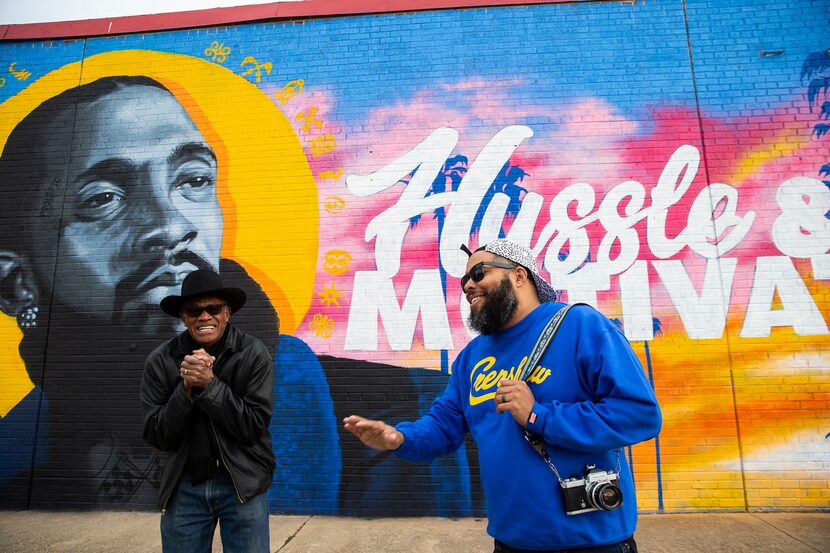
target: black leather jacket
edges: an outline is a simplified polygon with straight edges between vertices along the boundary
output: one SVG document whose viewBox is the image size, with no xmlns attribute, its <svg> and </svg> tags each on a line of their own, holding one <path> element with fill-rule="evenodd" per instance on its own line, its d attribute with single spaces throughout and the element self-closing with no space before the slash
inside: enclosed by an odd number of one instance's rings
<svg viewBox="0 0 830 553">
<path fill-rule="evenodd" d="M 191 352 L 184 350 L 184 333 L 156 348 L 146 359 L 141 390 L 141 400 L 144 420 L 143 435 L 146 442 L 159 450 L 171 452 L 164 469 L 160 489 L 159 506 L 164 509 L 184 469 L 189 449 L 190 414 L 198 407 L 209 416 L 211 429 L 218 444 L 222 460 L 232 479 L 239 501 L 243 502 L 268 489 L 272 482 L 275 464 L 269 425 L 273 407 L 274 385 L 274 365 L 266 347 L 262 342 L 229 324 L 224 349 L 217 357 L 213 369 L 215 378 L 202 394 L 193 400 L 185 393 L 179 371 L 184 355 Z"/>
</svg>

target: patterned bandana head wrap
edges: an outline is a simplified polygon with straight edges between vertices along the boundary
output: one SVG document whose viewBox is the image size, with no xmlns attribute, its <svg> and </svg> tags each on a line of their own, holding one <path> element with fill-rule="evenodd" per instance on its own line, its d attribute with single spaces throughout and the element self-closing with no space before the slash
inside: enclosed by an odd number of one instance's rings
<svg viewBox="0 0 830 553">
<path fill-rule="evenodd" d="M 477 250 L 478 251 L 484 250 L 509 260 L 522 266 L 530 273 L 533 279 L 540 303 L 547 303 L 556 301 L 558 296 L 557 292 L 539 275 L 536 261 L 530 249 L 519 244 L 506 239 L 498 239 Z M 460 248 L 472 256 L 472 253 L 465 245 Z"/>
</svg>

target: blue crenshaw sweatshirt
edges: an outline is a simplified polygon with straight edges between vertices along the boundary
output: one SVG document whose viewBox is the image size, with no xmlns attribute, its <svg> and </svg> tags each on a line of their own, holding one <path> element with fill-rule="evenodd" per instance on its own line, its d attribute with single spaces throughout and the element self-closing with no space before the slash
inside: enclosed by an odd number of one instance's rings
<svg viewBox="0 0 830 553">
<path fill-rule="evenodd" d="M 409 461 L 427 461 L 459 449 L 468 430 L 477 442 L 481 477 L 487 504 L 489 535 L 514 548 L 536 550 L 600 546 L 620 542 L 635 533 L 637 515 L 634 482 L 624 453 L 614 451 L 651 438 L 660 431 L 662 420 L 658 403 L 641 365 L 621 331 L 603 315 L 588 305 L 573 306 L 528 381 L 536 402 L 533 408 L 535 420 L 526 427 L 544 437 L 545 447 L 563 479 L 583 475 L 584 466 L 591 464 L 604 471 L 619 471 L 623 502 L 619 509 L 566 515 L 560 485 L 549 466 L 524 438 L 522 428 L 509 413 L 497 414 L 494 396 L 501 378 L 515 379 L 545 324 L 564 303 L 543 303 L 512 328 L 474 338 L 455 358 L 447 388 L 422 419 L 396 425 L 406 438 L 396 454 Z"/>
</svg>

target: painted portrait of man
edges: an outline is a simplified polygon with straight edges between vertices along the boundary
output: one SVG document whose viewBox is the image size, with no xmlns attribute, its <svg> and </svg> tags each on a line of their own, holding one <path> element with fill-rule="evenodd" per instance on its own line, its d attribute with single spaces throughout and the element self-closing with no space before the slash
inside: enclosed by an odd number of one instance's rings
<svg viewBox="0 0 830 553">
<path fill-rule="evenodd" d="M 175 86 L 143 75 L 106 75 L 67 89 L 41 102 L 16 125 L 7 138 L 0 162 L 0 225 L 0 310 L 16 320 L 21 333 L 19 352 L 34 387 L 3 421 L 0 438 L 19 455 L 3 461 L 7 505 L 139 507 L 153 505 L 160 468 L 158 455 L 142 443 L 138 390 L 143 359 L 158 342 L 180 331 L 180 322 L 157 309 L 160 298 L 177 293 L 185 276 L 197 268 L 218 271 L 226 283 L 246 290 L 250 302 L 234 323 L 264 341 L 275 358 L 275 409 L 271 424 L 277 467 L 270 496 L 271 511 L 284 512 L 367 514 L 371 491 L 410 485 L 416 470 L 392 458 L 377 459 L 341 439 L 338 421 L 353 408 L 354 387 L 383 377 L 396 397 L 387 394 L 377 404 L 401 406 L 386 413 L 386 419 L 406 418 L 423 394 L 438 392 L 442 378 L 414 376 L 399 368 L 316 355 L 310 348 L 279 325 L 302 317 L 288 306 L 296 295 L 285 290 L 282 303 L 229 254 L 228 236 L 239 246 L 243 229 L 238 215 L 227 218 L 228 205 L 238 208 L 242 202 L 227 195 L 232 170 L 226 145 L 211 135 L 216 132 Z M 464 462 L 454 470 L 461 489 L 470 494 Z"/>
</svg>

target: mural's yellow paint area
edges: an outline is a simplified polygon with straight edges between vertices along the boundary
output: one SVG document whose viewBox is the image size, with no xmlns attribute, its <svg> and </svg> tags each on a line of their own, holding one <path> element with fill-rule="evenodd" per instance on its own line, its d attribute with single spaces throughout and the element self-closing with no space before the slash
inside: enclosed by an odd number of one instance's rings
<svg viewBox="0 0 830 553">
<path fill-rule="evenodd" d="M 777 134 L 775 142 L 751 149 L 743 153 L 735 162 L 733 172 L 726 182 L 731 183 L 735 186 L 740 186 L 746 180 L 759 172 L 760 167 L 766 163 L 780 158 L 793 156 L 810 141 L 810 136 L 799 136 L 803 133 L 800 128 L 794 127 L 792 128 L 785 128 Z"/>
<path fill-rule="evenodd" d="M 11 409 L 16 406 L 35 386 L 30 379 L 23 361 L 19 356 L 18 345 L 22 337 L 22 333 L 18 327 L 15 318 L 7 316 L 0 315 L 0 355 L 3 359 L 0 363 L 0 417 L 5 417 Z"/>
<path fill-rule="evenodd" d="M 62 67 L 42 77 L 0 106 L 0 145 L 4 145 L 9 133 L 20 120 L 45 100 L 75 86 L 109 76 L 145 76 L 158 80 L 176 95 L 216 153 L 218 160 L 218 194 L 224 217 L 222 256 L 239 262 L 262 287 L 279 314 L 282 333 L 293 334 L 312 303 L 318 240 L 318 202 L 316 186 L 302 146 L 289 121 L 269 97 L 248 80 L 215 63 L 183 55 L 139 50 L 126 50 L 99 54 Z M 0 371 L 0 412 L 4 415 L 33 388 L 17 352 L 21 335 L 13 318 L 4 316 L 0 322 L 0 351 L 15 353 L 4 357 Z"/>
<path fill-rule="evenodd" d="M 793 441 L 809 444 L 818 451 L 826 444 L 828 404 L 817 400 L 830 385 L 830 378 L 821 352 L 825 347 L 813 336 L 799 336 L 789 327 L 774 327 L 769 336 L 758 338 L 739 337 L 745 314 L 743 309 L 732 309 L 725 332 L 729 339 L 694 340 L 687 337 L 679 320 L 661 315 L 664 333 L 649 342 L 655 389 L 665 419 L 660 437 L 663 504 L 667 511 L 691 511 L 701 509 L 741 509 L 769 505 L 782 508 L 792 508 L 798 505 L 823 506 L 830 500 L 830 483 L 814 474 L 827 470 L 816 466 L 812 471 L 802 458 L 800 465 L 787 459 Z M 638 490 L 652 486 L 653 441 L 639 446 L 640 459 L 635 461 Z M 829 287 L 823 281 L 813 281 L 805 276 L 805 283 L 822 312 L 826 312 Z M 644 494 L 637 503 L 643 509 L 654 509 L 658 506 L 651 495 Z M 644 346 L 636 342 L 634 348 L 645 367 Z M 781 470 L 780 466 L 789 464 L 789 470 Z"/>
<path fill-rule="evenodd" d="M 19 354 L 18 347 L 22 338 L 22 334 L 14 317 L 7 316 L 0 313 L 0 381 L 0 416 L 4 417 L 35 387 Z M 27 115 L 43 101 L 64 91 L 78 84 L 80 76 L 80 64 L 75 63 L 58 70 L 35 82 L 23 91 L 0 105 L 0 151 L 4 148 L 8 136 L 19 121 Z"/>
</svg>

